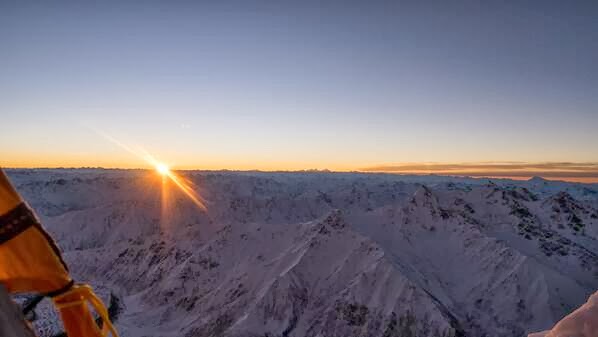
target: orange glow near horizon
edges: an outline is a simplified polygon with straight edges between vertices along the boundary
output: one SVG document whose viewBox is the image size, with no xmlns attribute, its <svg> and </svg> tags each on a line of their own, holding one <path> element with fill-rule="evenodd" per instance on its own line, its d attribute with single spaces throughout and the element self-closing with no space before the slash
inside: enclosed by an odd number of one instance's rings
<svg viewBox="0 0 598 337">
<path fill-rule="evenodd" d="M 521 180 L 526 180 L 536 176 L 542 177 L 547 180 L 555 180 L 586 183 L 594 183 L 598 182 L 598 163 L 590 162 L 581 163 L 567 162 L 482 162 L 478 163 L 401 163 L 389 165 L 383 165 L 365 168 L 360 171 L 401 174 L 427 175 L 431 174 L 453 176 L 461 176 L 479 178 L 487 178 Z"/>
<path fill-rule="evenodd" d="M 332 172 L 347 172 L 380 173 L 410 175 L 436 175 L 462 177 L 502 179 L 523 180 L 528 180 L 535 176 L 539 176 L 547 180 L 575 182 L 582 183 L 598 183 L 598 177 L 572 176 L 573 172 L 566 172 L 565 176 L 559 176 L 545 175 L 544 172 L 526 171 L 528 172 L 517 171 L 511 172 L 507 171 L 499 172 L 490 171 L 486 172 L 465 170 L 439 171 L 431 169 L 423 170 L 395 171 L 397 170 L 374 170 L 358 168 L 352 169 L 341 166 L 337 168 L 333 166 L 329 166 L 329 168 L 318 168 L 314 169 L 309 166 L 292 166 L 288 167 L 281 165 L 276 165 L 271 167 L 267 165 L 241 165 L 237 167 L 230 167 L 213 165 L 205 166 L 191 166 L 177 167 L 177 170 L 188 171 L 196 170 L 217 171 L 227 170 L 234 171 L 288 172 L 300 172 L 312 170 L 328 170 Z M 0 167 L 7 168 L 21 169 L 36 168 L 47 169 L 60 168 L 93 168 L 116 169 L 148 169 L 148 167 L 132 163 L 129 165 L 83 165 L 78 164 L 50 165 L 10 165 L 2 164 Z M 162 170 L 155 167 L 151 168 L 161 175 L 166 177 L 177 185 L 186 195 L 189 189 L 179 187 L 183 184 L 180 179 L 176 180 L 171 177 L 178 177 L 168 168 L 170 174 L 163 174 Z"/>
<path fill-rule="evenodd" d="M 201 197 L 195 190 L 191 181 L 185 179 L 170 169 L 168 165 L 155 159 L 151 154 L 144 149 L 139 147 L 135 148 L 123 143 L 111 136 L 99 130 L 93 130 L 98 134 L 107 140 L 138 158 L 142 159 L 144 162 L 154 168 L 158 174 L 162 175 L 162 212 L 165 213 L 170 192 L 169 194 L 167 183 L 169 179 L 172 182 L 199 208 L 204 211 L 206 211 L 205 201 Z"/>
<path fill-rule="evenodd" d="M 300 171 L 316 169 L 338 172 L 364 172 L 396 174 L 466 176 L 478 178 L 500 178 L 518 180 L 525 180 L 537 175 L 546 179 L 585 183 L 598 183 L 598 163 L 542 162 L 525 162 L 437 163 L 403 163 L 373 166 L 366 164 L 323 160 L 299 161 L 287 161 L 270 158 L 250 158 L 202 157 L 202 165 L 194 165 L 192 159 L 179 156 L 164 156 L 177 163 L 176 170 L 199 170 L 278 171 Z M 89 157 L 63 157 L 50 154 L 28 155 L 0 155 L 0 167 L 11 168 L 63 168 L 100 167 L 110 169 L 146 169 L 151 168 L 158 171 L 171 170 L 166 164 L 158 162 L 145 150 L 128 146 L 107 135 L 101 134 L 109 141 L 125 151 L 106 157 L 97 156 L 91 161 Z M 173 173 L 168 175 L 170 180 L 188 195 L 191 189 L 185 181 Z M 195 197 L 198 202 L 203 205 L 201 198 Z"/>
</svg>

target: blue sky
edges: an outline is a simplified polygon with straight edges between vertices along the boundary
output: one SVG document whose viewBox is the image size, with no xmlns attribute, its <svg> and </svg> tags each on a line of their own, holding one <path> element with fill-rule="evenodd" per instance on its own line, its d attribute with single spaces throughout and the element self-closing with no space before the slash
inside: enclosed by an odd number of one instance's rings
<svg viewBox="0 0 598 337">
<path fill-rule="evenodd" d="M 141 147 L 174 166 L 190 168 L 291 169 L 317 168 L 354 169 L 394 163 L 515 161 L 536 162 L 598 162 L 598 64 L 598 5 L 594 2 L 521 1 L 508 4 L 471 2 L 313 2 L 309 1 L 159 2 L 108 1 L 94 4 L 61 1 L 40 3 L 4 2 L 0 5 L 0 114 L 0 166 L 139 166 L 138 159 L 98 135 L 97 129 L 125 143 Z"/>
</svg>

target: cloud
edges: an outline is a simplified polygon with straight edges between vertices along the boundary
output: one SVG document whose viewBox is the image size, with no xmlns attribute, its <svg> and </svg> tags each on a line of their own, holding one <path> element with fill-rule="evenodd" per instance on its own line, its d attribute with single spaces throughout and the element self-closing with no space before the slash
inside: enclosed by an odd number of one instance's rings
<svg viewBox="0 0 598 337">
<path fill-rule="evenodd" d="M 598 180 L 598 163 L 589 162 L 485 162 L 483 163 L 406 163 L 386 165 L 381 165 L 363 168 L 360 171 L 373 172 L 381 172 L 411 174 L 428 174 L 453 175 L 479 177 L 501 177 L 524 178 L 535 176 L 540 176 L 545 178 L 562 179 L 568 179 L 572 178 L 583 179 L 594 179 Z"/>
</svg>

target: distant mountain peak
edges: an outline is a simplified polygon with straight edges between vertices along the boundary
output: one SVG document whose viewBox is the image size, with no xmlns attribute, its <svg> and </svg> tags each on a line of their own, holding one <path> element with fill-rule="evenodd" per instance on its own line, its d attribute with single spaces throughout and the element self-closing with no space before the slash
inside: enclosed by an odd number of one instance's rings
<svg viewBox="0 0 598 337">
<path fill-rule="evenodd" d="M 533 176 L 532 178 L 528 179 L 528 182 L 537 183 L 545 183 L 549 181 L 539 176 Z"/>
</svg>

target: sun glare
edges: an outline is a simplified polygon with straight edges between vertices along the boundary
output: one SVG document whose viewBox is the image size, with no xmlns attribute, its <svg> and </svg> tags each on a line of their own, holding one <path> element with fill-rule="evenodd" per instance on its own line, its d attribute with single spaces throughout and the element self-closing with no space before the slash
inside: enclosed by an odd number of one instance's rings
<svg viewBox="0 0 598 337">
<path fill-rule="evenodd" d="M 169 174 L 170 170 L 168 166 L 162 163 L 157 163 L 155 167 L 157 172 L 161 175 L 165 176 Z"/>
<path fill-rule="evenodd" d="M 109 141 L 117 145 L 128 152 L 144 160 L 150 167 L 153 166 L 155 170 L 162 177 L 163 191 L 165 188 L 167 181 L 171 181 L 194 203 L 201 209 L 205 211 L 207 210 L 205 203 L 205 201 L 197 191 L 192 181 L 186 179 L 175 172 L 170 170 L 169 166 L 157 160 L 150 154 L 142 148 L 133 148 L 100 131 L 96 131 L 102 136 Z"/>
</svg>

